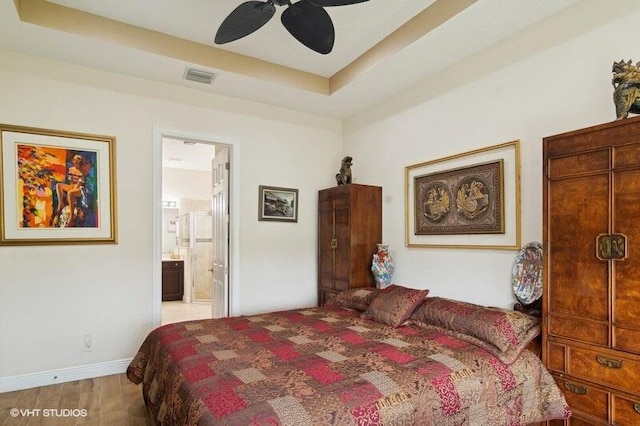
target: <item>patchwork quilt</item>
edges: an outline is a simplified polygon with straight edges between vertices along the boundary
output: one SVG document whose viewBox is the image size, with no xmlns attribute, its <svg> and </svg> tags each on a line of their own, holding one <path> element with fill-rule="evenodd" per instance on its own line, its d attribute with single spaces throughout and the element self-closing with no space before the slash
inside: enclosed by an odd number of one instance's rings
<svg viewBox="0 0 640 426">
<path fill-rule="evenodd" d="M 506 425 L 517 425 L 570 416 L 570 411 L 562 394 L 538 358 L 526 349 L 512 364 L 505 364 L 489 352 L 438 327 L 405 325 L 395 328 L 361 317 L 359 312 L 337 306 L 322 307 L 230 318 L 192 321 L 162 326 L 149 334 L 128 368 L 127 375 L 133 383 L 143 383 L 143 397 L 156 423 L 163 425 Z"/>
</svg>

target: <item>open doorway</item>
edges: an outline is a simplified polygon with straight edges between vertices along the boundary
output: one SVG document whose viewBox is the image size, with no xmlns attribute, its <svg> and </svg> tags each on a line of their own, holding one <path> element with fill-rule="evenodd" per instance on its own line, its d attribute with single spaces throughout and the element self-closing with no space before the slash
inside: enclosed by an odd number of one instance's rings
<svg viewBox="0 0 640 426">
<path fill-rule="evenodd" d="M 206 139 L 166 132 L 155 132 L 154 149 L 156 160 L 162 159 L 159 172 L 157 163 L 154 169 L 154 196 L 161 199 L 161 219 L 155 226 L 162 231 L 154 235 L 156 257 L 154 275 L 154 305 L 153 310 L 154 326 L 166 323 L 229 315 L 229 230 L 230 226 L 229 205 L 230 180 L 229 175 L 231 146 Z M 214 195 L 216 184 L 216 154 L 227 160 L 223 165 L 226 170 L 224 201 L 225 209 L 222 213 L 216 206 L 220 194 Z M 223 290 L 214 292 L 214 270 L 220 270 L 224 272 L 221 280 L 219 272 L 215 281 L 219 286 L 222 281 Z M 216 237 L 213 233 L 224 234 L 224 238 Z M 159 143 L 159 155 L 155 143 Z M 224 261 L 220 269 L 220 257 Z M 157 210 L 154 219 L 159 216 Z M 221 249 L 225 256 L 220 256 Z"/>
</svg>

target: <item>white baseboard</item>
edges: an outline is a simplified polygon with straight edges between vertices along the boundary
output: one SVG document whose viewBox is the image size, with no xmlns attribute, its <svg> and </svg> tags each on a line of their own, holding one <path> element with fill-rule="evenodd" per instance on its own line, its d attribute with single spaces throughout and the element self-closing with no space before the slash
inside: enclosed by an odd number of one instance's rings
<svg viewBox="0 0 640 426">
<path fill-rule="evenodd" d="M 123 373 L 131 361 L 131 359 L 118 360 L 67 368 L 56 370 L 52 370 L 15 376 L 4 377 L 0 377 L 0 393 L 8 392 L 66 382 Z"/>
</svg>

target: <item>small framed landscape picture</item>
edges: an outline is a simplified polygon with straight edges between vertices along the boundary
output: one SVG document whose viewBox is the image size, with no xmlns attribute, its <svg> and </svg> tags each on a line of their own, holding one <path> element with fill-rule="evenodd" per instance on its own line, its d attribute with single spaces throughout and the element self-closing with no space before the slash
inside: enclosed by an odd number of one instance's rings
<svg viewBox="0 0 640 426">
<path fill-rule="evenodd" d="M 279 187 L 265 186 L 261 185 L 259 188 L 259 214 L 258 219 L 262 221 L 298 222 L 298 189 L 285 188 Z"/>
</svg>

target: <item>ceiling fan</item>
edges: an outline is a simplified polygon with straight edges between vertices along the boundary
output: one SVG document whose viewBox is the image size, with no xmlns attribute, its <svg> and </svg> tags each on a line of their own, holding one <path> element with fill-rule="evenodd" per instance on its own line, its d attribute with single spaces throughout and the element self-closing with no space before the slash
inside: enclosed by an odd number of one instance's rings
<svg viewBox="0 0 640 426">
<path fill-rule="evenodd" d="M 267 23 L 275 13 L 275 5 L 288 7 L 281 15 L 281 21 L 285 28 L 300 42 L 307 47 L 321 54 L 327 54 L 331 52 L 334 44 L 335 34 L 333 23 L 329 15 L 323 7 L 352 5 L 370 0 L 300 0 L 294 3 L 289 0 L 267 0 L 265 1 L 247 1 L 241 4 L 227 16 L 220 26 L 215 36 L 215 44 L 223 44 L 231 42 L 251 34 Z"/>
</svg>

